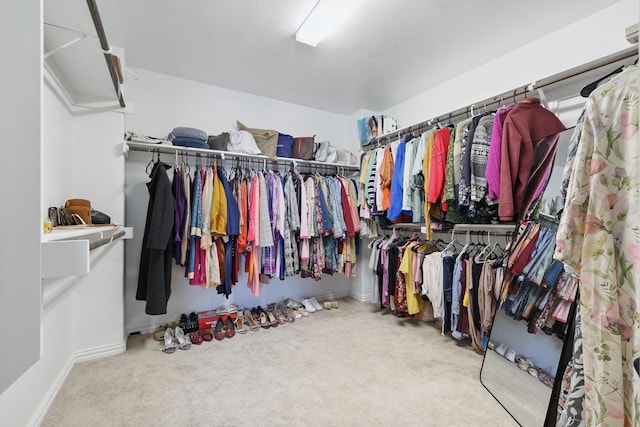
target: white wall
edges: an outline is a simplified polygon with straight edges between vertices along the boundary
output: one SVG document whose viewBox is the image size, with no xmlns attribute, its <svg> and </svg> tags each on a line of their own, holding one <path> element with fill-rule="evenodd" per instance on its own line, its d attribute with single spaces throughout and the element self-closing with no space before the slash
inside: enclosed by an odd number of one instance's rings
<svg viewBox="0 0 640 427">
<path fill-rule="evenodd" d="M 510 53 L 487 63 L 436 87 L 420 94 L 383 112 L 398 119 L 399 127 L 405 127 L 457 109 L 535 81 L 630 47 L 625 38 L 625 28 L 638 22 L 639 5 L 637 0 L 624 0 L 615 5 Z"/>
<path fill-rule="evenodd" d="M 0 2 L 0 193 L 2 197 L 2 208 L 0 214 L 0 319 L 0 393 L 4 392 L 19 376 L 39 359 L 41 350 L 40 329 L 41 310 L 40 279 L 40 238 L 42 227 L 40 212 L 40 196 L 41 181 L 40 162 L 42 75 L 42 5 L 39 0 Z"/>
<path fill-rule="evenodd" d="M 349 149 L 357 154 L 359 146 L 356 133 L 351 130 L 357 125 L 345 116 L 173 77 L 140 69 L 134 69 L 140 79 L 127 82 L 127 101 L 134 104 L 134 113 L 126 116 L 126 130 L 151 136 L 164 137 L 176 126 L 188 126 L 202 129 L 211 135 L 233 129 L 237 120 L 250 127 L 273 129 L 296 136 L 316 135 L 316 140 L 329 140 L 337 147 Z M 196 286 L 190 286 L 184 276 L 184 270 L 174 265 L 172 284 L 172 293 L 168 306 L 168 314 L 161 316 L 150 316 L 145 314 L 145 301 L 135 301 L 141 248 L 148 202 L 146 167 L 150 155 L 142 152 L 130 152 L 126 165 L 126 224 L 135 228 L 134 239 L 126 242 L 126 255 L 125 328 L 127 332 L 146 331 L 161 323 L 179 318 L 180 314 L 211 309 L 229 302 L 235 302 L 242 306 L 263 305 L 289 297 L 298 298 L 311 295 L 333 297 L 349 295 L 352 287 L 357 287 L 361 278 L 348 280 L 342 275 L 326 276 L 320 282 L 294 277 L 282 281 L 275 279 L 268 285 L 262 285 L 260 297 L 253 297 L 246 285 L 246 275 L 242 273 L 228 301 L 213 289 L 206 290 Z M 171 155 L 162 155 L 165 162 L 173 164 L 175 160 Z"/>
<path fill-rule="evenodd" d="M 39 326 L 42 330 L 41 359 L 0 396 L 0 412 L 5 425 L 38 425 L 74 363 L 96 357 L 119 353 L 125 351 L 123 286 L 124 268 L 124 243 L 120 241 L 91 251 L 91 271 L 89 275 L 40 280 L 38 268 L 38 294 L 42 296 L 42 320 Z M 115 223 L 124 223 L 124 161 L 121 151 L 121 140 L 123 129 L 123 115 L 115 113 L 92 113 L 73 117 L 49 85 L 45 85 L 42 98 L 43 121 L 42 156 L 42 207 L 38 209 L 38 218 L 46 216 L 47 206 L 61 206 L 67 198 L 83 197 L 91 200 L 94 207 L 109 214 Z M 3 346 L 19 354 L 14 345 Z M 15 334 L 15 328 L 7 328 Z M 6 324 L 15 324 L 14 319 Z"/>
</svg>

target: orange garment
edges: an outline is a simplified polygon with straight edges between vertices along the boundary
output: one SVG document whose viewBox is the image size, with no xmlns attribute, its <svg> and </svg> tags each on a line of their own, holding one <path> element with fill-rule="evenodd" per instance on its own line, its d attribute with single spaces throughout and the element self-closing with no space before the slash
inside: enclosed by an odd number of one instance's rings
<svg viewBox="0 0 640 427">
<path fill-rule="evenodd" d="M 382 206 L 383 210 L 388 210 L 390 206 L 390 191 L 394 167 L 394 161 L 390 145 L 387 145 L 384 151 L 383 156 L 383 161 L 380 170 L 380 184 L 382 191 Z"/>
<path fill-rule="evenodd" d="M 247 187 L 246 179 L 242 179 L 240 186 L 240 193 L 238 201 L 239 205 L 240 215 L 240 230 L 237 242 L 237 252 L 240 254 L 245 252 L 247 247 L 248 218 L 248 211 L 247 204 L 248 200 Z"/>
</svg>

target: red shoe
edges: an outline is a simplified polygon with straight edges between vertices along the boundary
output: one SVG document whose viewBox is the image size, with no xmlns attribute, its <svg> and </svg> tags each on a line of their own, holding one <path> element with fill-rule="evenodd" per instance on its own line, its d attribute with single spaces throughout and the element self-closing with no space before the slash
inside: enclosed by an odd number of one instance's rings
<svg viewBox="0 0 640 427">
<path fill-rule="evenodd" d="M 226 337 L 228 338 L 232 338 L 236 334 L 235 327 L 233 320 L 231 316 L 227 316 L 225 319 L 226 328 L 225 326 L 226 333 Z"/>
<path fill-rule="evenodd" d="M 198 333 L 204 341 L 212 341 L 214 337 L 212 332 L 208 329 L 200 331 Z"/>
<path fill-rule="evenodd" d="M 197 332 L 191 332 L 193 333 L 189 333 L 190 341 L 191 339 L 192 344 L 200 345 L 202 343 L 203 339 L 203 337 Z"/>
<path fill-rule="evenodd" d="M 224 329 L 224 323 L 222 317 L 219 317 L 216 324 L 213 335 L 214 335 L 215 339 L 220 340 L 224 339 L 225 335 L 226 335 Z"/>
</svg>

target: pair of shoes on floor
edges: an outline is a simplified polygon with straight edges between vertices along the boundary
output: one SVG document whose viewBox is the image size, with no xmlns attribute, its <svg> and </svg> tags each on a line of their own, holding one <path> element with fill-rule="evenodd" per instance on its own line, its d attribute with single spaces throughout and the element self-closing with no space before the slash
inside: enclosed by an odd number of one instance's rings
<svg viewBox="0 0 640 427">
<path fill-rule="evenodd" d="M 334 309 L 338 309 L 339 307 L 339 303 L 336 301 L 326 301 L 322 303 L 323 308 L 327 310 Z"/>
<path fill-rule="evenodd" d="M 188 334 L 186 336 L 182 328 L 178 326 L 175 330 L 171 328 L 167 328 L 164 333 L 164 338 L 161 343 L 162 351 L 168 354 L 174 353 L 177 347 L 182 350 L 186 350 L 190 349 L 191 345 L 191 341 Z"/>
<path fill-rule="evenodd" d="M 277 327 L 279 324 L 274 312 L 270 310 L 266 311 L 260 306 L 258 306 L 251 310 L 254 314 L 254 318 L 262 328 L 267 329 L 271 327 Z"/>
<path fill-rule="evenodd" d="M 260 326 L 259 322 L 255 319 L 254 315 L 251 310 L 247 309 L 244 309 L 243 314 L 244 322 L 247 327 L 253 332 L 256 332 L 260 330 Z"/>
<path fill-rule="evenodd" d="M 309 313 L 301 304 L 294 300 L 290 298 L 287 298 L 283 303 L 286 307 L 293 311 L 294 315 L 296 319 L 299 319 L 303 317 L 308 317 Z"/>
<path fill-rule="evenodd" d="M 516 354 L 515 350 L 511 349 L 508 349 L 504 344 L 499 344 L 495 349 L 494 351 L 501 356 L 513 363 L 516 363 Z"/>
<path fill-rule="evenodd" d="M 209 330 L 200 330 L 202 331 L 198 331 L 189 333 L 189 338 L 193 344 L 199 345 L 200 344 L 204 341 L 212 341 L 213 339 L 213 333 Z"/>
<path fill-rule="evenodd" d="M 301 303 L 308 312 L 311 313 L 323 310 L 323 306 L 319 304 L 315 297 L 310 297 L 312 298 L 305 298 L 301 299 Z"/>
<path fill-rule="evenodd" d="M 239 308 L 235 303 L 230 304 L 221 306 L 216 309 L 216 313 L 219 315 L 229 314 L 238 312 Z"/>
<path fill-rule="evenodd" d="M 215 326 L 213 334 L 216 340 L 221 340 L 225 338 L 232 338 L 236 334 L 235 325 L 233 319 L 229 316 L 219 316 Z"/>
<path fill-rule="evenodd" d="M 199 325 L 198 316 L 195 312 L 191 312 L 187 318 L 187 314 L 182 314 L 180 318 L 179 325 L 184 332 L 188 333 L 197 331 L 199 329 Z"/>
<path fill-rule="evenodd" d="M 167 323 L 159 326 L 154 330 L 153 335 L 153 339 L 157 341 L 163 341 L 164 339 L 164 334 L 166 329 L 169 328 L 174 328 L 179 325 L 178 324 L 177 322 L 169 322 Z"/>
</svg>

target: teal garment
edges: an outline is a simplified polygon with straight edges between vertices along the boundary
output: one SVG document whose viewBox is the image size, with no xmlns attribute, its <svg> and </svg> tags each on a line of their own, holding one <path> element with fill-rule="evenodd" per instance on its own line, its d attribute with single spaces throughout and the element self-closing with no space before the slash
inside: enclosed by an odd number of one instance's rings
<svg viewBox="0 0 640 427">
<path fill-rule="evenodd" d="M 415 223 L 420 223 L 424 221 L 424 202 L 425 198 L 424 183 L 424 179 L 422 165 L 423 160 L 426 153 L 426 147 L 430 132 L 435 131 L 432 129 L 422 134 L 418 143 L 414 143 L 414 147 L 415 151 L 414 156 L 413 171 L 413 178 L 415 189 L 412 193 L 412 211 L 413 215 L 412 220 Z"/>
<path fill-rule="evenodd" d="M 455 202 L 454 175 L 454 157 L 453 153 L 454 149 L 454 144 L 456 132 L 456 128 L 454 127 L 451 132 L 451 134 L 447 156 L 446 164 L 445 183 L 445 188 L 444 199 L 449 205 L 453 205 Z"/>
</svg>

